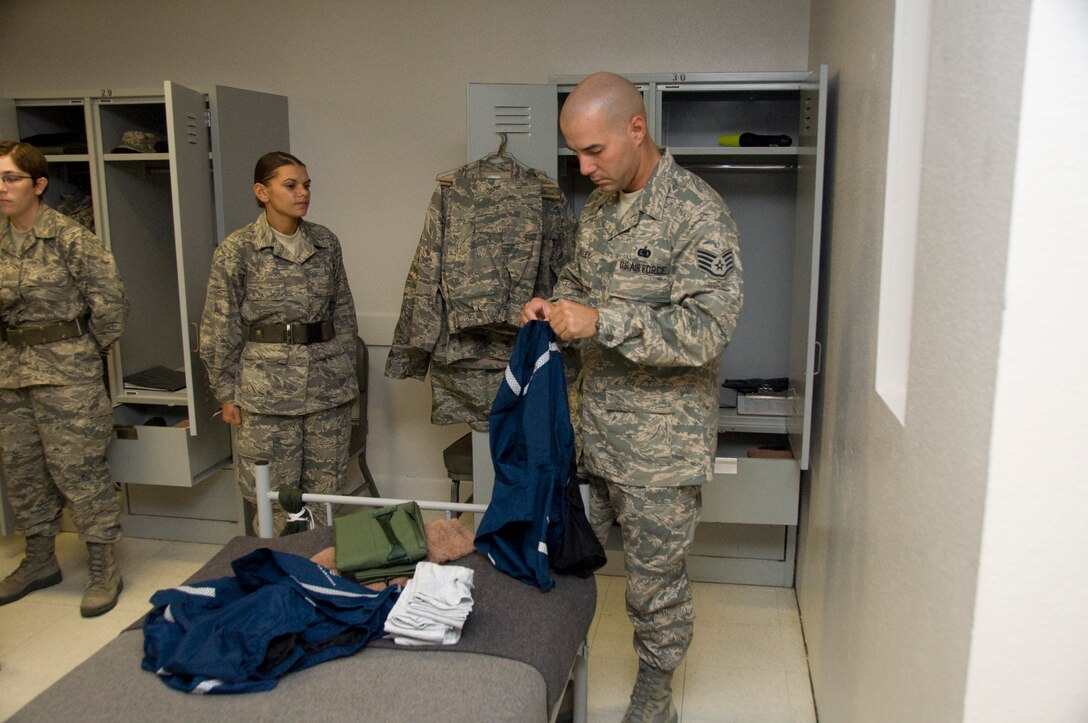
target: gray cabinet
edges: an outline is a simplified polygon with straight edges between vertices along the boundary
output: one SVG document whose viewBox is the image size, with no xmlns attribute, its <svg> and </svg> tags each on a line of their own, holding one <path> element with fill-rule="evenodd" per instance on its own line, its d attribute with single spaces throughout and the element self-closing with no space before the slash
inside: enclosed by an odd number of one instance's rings
<svg viewBox="0 0 1088 723">
<path fill-rule="evenodd" d="M 788 388 L 773 410 L 747 403 L 738 411 L 736 396 L 723 389 L 714 480 L 703 489 L 703 512 L 688 570 L 698 580 L 792 586 L 801 472 L 808 468 L 814 374 L 818 363 L 815 322 L 818 284 L 823 173 L 826 66 L 809 73 L 670 73 L 627 76 L 642 92 L 653 140 L 669 148 L 678 162 L 709 182 L 729 204 L 740 230 L 745 279 L 745 303 L 736 333 L 721 361 L 720 380 L 788 378 Z M 498 148 L 498 132 L 507 132 L 509 152 L 555 177 L 579 214 L 594 185 L 580 175 L 574 154 L 566 148 L 557 121 L 559 107 L 582 76 L 558 76 L 545 86 L 470 84 L 469 89 L 469 160 Z M 789 146 L 720 146 L 719 138 L 743 133 L 790 137 Z M 791 451 L 787 459 L 749 457 L 750 449 L 780 447 Z M 612 554 L 606 572 L 622 574 L 622 558 Z M 618 529 L 607 547 L 619 550 Z"/>
<path fill-rule="evenodd" d="M 160 91 L 139 95 L 115 95 L 109 90 L 77 98 L 22 98 L 0 104 L 0 128 L 6 138 L 61 134 L 83 136 L 84 149 L 58 148 L 47 154 L 52 178 L 46 201 L 55 206 L 68 194 L 86 195 L 93 213 L 88 218 L 117 261 L 131 306 L 125 332 L 107 359 L 107 383 L 114 406 L 115 437 L 108 454 L 112 472 L 124 495 L 127 533 L 139 535 L 172 528 L 175 539 L 226 539 L 240 528 L 240 502 L 229 466 L 231 455 L 229 428 L 216 417 L 219 406 L 211 393 L 198 348 L 198 329 L 213 252 L 221 236 L 257 216 L 251 193 L 253 164 L 267 150 L 290 150 L 286 97 L 216 86 L 207 95 L 166 80 Z M 131 374 L 160 366 L 184 375 L 182 387 L 173 391 L 132 384 Z M 135 149 L 126 147 L 126 133 L 139 132 L 153 144 Z"/>
</svg>

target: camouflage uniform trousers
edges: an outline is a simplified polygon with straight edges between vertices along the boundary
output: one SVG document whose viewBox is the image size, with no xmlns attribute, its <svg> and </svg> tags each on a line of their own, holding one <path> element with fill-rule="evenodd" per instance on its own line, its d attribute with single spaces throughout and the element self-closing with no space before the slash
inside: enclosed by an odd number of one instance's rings
<svg viewBox="0 0 1088 723">
<path fill-rule="evenodd" d="M 242 425 L 235 437 L 240 464 L 239 481 L 243 498 L 251 504 L 256 504 L 255 483 L 255 462 L 268 460 L 271 489 L 276 491 L 282 487 L 298 486 L 304 493 L 339 494 L 347 481 L 351 429 L 351 402 L 331 408 L 298 416 L 266 415 L 242 411 Z M 273 504 L 274 533 L 279 534 L 287 523 L 288 515 L 278 504 Z M 328 525 L 325 504 L 310 506 L 318 525 Z"/>
<path fill-rule="evenodd" d="M 18 529 L 26 536 L 55 536 L 59 531 L 62 511 L 66 501 L 71 505 L 73 520 L 83 541 L 97 543 L 114 543 L 121 538 L 120 503 L 105 456 L 112 434 L 113 421 L 111 406 L 101 380 L 87 383 L 33 386 L 16 389 L 0 389 L 0 459 Z"/>
<path fill-rule="evenodd" d="M 489 369 L 462 367 L 432 363 L 430 370 L 432 393 L 432 403 L 431 424 L 442 425 L 466 422 L 476 431 L 487 431 L 490 410 L 502 381 L 507 362 L 502 362 L 501 368 Z"/>
<path fill-rule="evenodd" d="M 590 476 L 590 520 L 595 533 L 603 545 L 614 520 L 621 526 L 626 576 L 626 610 L 634 628 L 634 647 L 639 659 L 660 670 L 673 671 L 680 665 L 692 640 L 695 616 L 692 599 L 692 588 L 686 569 L 686 557 L 692 545 L 701 507 L 701 487 L 690 485 L 671 487 L 648 487 L 625 485 Z"/>
</svg>

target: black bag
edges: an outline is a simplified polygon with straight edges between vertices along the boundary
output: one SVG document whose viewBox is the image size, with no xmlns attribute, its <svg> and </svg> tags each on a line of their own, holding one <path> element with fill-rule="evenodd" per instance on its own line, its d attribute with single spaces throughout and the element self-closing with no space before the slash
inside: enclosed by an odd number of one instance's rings
<svg viewBox="0 0 1088 723">
<path fill-rule="evenodd" d="M 606 560 L 605 551 L 594 533 L 587 517 L 579 489 L 579 480 L 573 472 L 568 479 L 565 496 L 566 500 L 565 523 L 558 549 L 551 558 L 551 566 L 559 572 L 576 575 L 583 578 L 588 577 L 605 564 Z"/>
</svg>

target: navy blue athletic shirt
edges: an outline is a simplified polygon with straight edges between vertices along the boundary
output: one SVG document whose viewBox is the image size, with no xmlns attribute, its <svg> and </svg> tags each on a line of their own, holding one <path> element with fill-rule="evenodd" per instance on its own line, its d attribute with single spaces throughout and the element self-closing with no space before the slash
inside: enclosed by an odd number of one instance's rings
<svg viewBox="0 0 1088 723">
<path fill-rule="evenodd" d="M 546 592 L 555 585 L 549 574 L 549 553 L 556 551 L 563 531 L 566 483 L 570 472 L 574 445 L 562 361 L 554 333 L 545 321 L 529 321 L 519 332 L 503 379 L 489 416 L 490 444 L 495 476 L 492 500 L 477 530 L 476 547 L 488 555 L 495 567 L 521 581 L 536 585 Z"/>
<path fill-rule="evenodd" d="M 214 694 L 250 692 L 272 689 L 283 675 L 335 658 L 350 655 L 384 634 L 384 623 L 402 588 L 398 585 L 376 592 L 338 575 L 305 558 L 261 548 L 231 562 L 236 575 L 159 591 L 150 598 L 154 608 L 144 623 L 144 669 L 157 673 L 167 686 L 187 692 Z"/>
</svg>

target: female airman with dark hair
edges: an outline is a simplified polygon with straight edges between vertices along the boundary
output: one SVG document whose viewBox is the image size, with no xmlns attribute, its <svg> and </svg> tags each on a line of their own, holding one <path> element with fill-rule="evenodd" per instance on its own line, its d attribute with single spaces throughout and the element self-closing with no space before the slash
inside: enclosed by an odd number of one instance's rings
<svg viewBox="0 0 1088 723">
<path fill-rule="evenodd" d="M 347 477 L 351 406 L 358 393 L 354 364 L 357 322 L 337 237 L 326 227 L 303 220 L 311 199 L 311 181 L 304 163 L 288 153 L 276 151 L 263 155 L 255 166 L 253 191 L 262 211 L 254 222 L 230 234 L 215 251 L 200 332 L 200 349 L 214 394 L 221 403 L 223 420 L 238 427 L 236 438 L 242 496 L 255 504 L 255 463 L 268 461 L 272 488 L 297 487 L 304 492 L 337 494 Z M 274 520 L 277 534 L 285 527 L 288 517 L 277 505 Z"/>
</svg>

